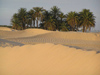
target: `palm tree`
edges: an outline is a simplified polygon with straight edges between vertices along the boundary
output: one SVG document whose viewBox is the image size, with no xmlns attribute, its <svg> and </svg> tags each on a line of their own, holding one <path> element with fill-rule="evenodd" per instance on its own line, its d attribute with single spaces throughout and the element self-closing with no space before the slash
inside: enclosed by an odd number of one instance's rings
<svg viewBox="0 0 100 75">
<path fill-rule="evenodd" d="M 49 11 L 46 11 L 43 13 L 44 17 L 44 21 L 51 19 L 49 18 L 53 16 L 52 15 Z"/>
<path fill-rule="evenodd" d="M 76 26 L 78 22 L 77 23 L 78 19 L 78 14 L 76 12 L 72 12 L 72 11 L 68 13 L 67 16 L 67 21 L 70 26 L 71 26 L 73 32 L 75 30 L 75 26 Z"/>
<path fill-rule="evenodd" d="M 95 17 L 92 12 L 91 13 L 89 9 L 83 9 L 80 13 L 81 26 L 83 26 L 83 32 L 87 30 L 89 28 L 90 31 L 90 28 L 95 26 Z"/>
<path fill-rule="evenodd" d="M 19 30 L 22 29 L 21 26 L 20 21 L 18 17 L 18 15 L 19 14 L 15 13 L 12 18 L 11 21 L 12 26 L 13 24 L 12 28 Z"/>
<path fill-rule="evenodd" d="M 64 21 L 66 17 L 64 14 L 64 13 L 61 12 L 59 15 L 59 19 L 58 21 L 59 25 L 58 26 L 59 32 L 62 26 L 60 25 L 62 25 L 66 22 Z"/>
<path fill-rule="evenodd" d="M 32 21 L 33 19 L 33 27 L 35 27 L 35 12 L 32 8 L 29 12 L 29 14 L 31 18 Z"/>
<path fill-rule="evenodd" d="M 54 6 L 51 8 L 51 12 L 52 14 L 54 19 L 57 19 L 59 14 L 60 14 L 61 11 L 59 10 L 61 9 L 56 6 Z"/>
<path fill-rule="evenodd" d="M 80 27 L 80 22 L 81 24 L 80 19 L 80 14 L 78 13 L 76 13 L 75 24 L 75 28 L 77 32 L 79 27 Z"/>
<path fill-rule="evenodd" d="M 50 19 L 45 21 L 44 26 L 44 28 L 50 30 L 54 30 L 52 31 L 56 30 L 56 28 L 54 20 L 51 16 Z"/>
<path fill-rule="evenodd" d="M 60 8 L 56 7 L 58 6 L 53 6 L 51 9 L 51 13 L 53 17 L 54 20 L 55 18 L 54 22 L 55 20 L 56 29 L 60 28 L 59 27 L 58 19 L 60 12 L 61 14 Z"/>
<path fill-rule="evenodd" d="M 20 8 L 18 11 L 18 17 L 21 23 L 22 27 L 22 29 L 25 29 L 26 17 L 27 13 L 26 12 L 26 8 Z"/>
<path fill-rule="evenodd" d="M 63 14 L 62 11 L 59 15 L 59 16 L 61 23 L 63 22 L 63 18 L 65 18 L 64 12 Z"/>
<path fill-rule="evenodd" d="M 67 26 L 65 22 L 62 22 L 60 27 L 61 29 L 61 31 L 68 31 L 68 30 Z"/>
<path fill-rule="evenodd" d="M 30 13 L 28 12 L 27 11 L 26 19 L 27 29 L 29 24 L 31 28 L 32 26 L 32 17 Z"/>
<path fill-rule="evenodd" d="M 45 10 L 41 7 L 33 7 L 33 9 L 35 12 L 35 14 L 37 26 L 38 28 L 38 21 L 42 15 L 42 11 L 43 11 Z"/>
<path fill-rule="evenodd" d="M 44 24 L 51 19 L 52 15 L 50 12 L 45 10 L 42 14 L 42 23 L 40 23 L 40 27 L 44 29 Z M 46 29 L 46 28 L 45 27 L 45 29 Z"/>
</svg>

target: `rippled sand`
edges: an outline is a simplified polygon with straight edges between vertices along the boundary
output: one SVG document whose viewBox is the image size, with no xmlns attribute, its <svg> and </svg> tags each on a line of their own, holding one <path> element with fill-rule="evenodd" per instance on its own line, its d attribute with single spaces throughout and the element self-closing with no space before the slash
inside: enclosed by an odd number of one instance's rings
<svg viewBox="0 0 100 75">
<path fill-rule="evenodd" d="M 28 29 L 21 31 L 13 30 L 9 28 L 4 27 L 0 27 L 0 75 L 100 75 L 100 33 L 91 33 L 73 32 L 67 32 L 49 31 L 41 29 Z"/>
</svg>

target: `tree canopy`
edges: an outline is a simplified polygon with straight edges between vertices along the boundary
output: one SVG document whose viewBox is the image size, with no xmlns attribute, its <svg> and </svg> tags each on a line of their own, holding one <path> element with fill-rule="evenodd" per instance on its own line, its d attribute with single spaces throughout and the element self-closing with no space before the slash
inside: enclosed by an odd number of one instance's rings
<svg viewBox="0 0 100 75">
<path fill-rule="evenodd" d="M 45 9 L 42 7 L 33 7 L 33 9 L 31 9 L 28 11 L 27 12 L 26 8 L 20 8 L 18 11 L 18 13 L 16 13 L 13 15 L 11 20 L 12 28 L 19 30 L 22 30 L 30 27 L 41 28 L 48 30 L 50 30 L 57 31 L 55 30 L 64 31 L 78 31 L 80 27 L 81 29 L 82 27 L 83 32 L 86 32 L 88 28 L 90 31 L 91 27 L 95 27 L 95 16 L 94 16 L 92 11 L 91 13 L 89 9 L 84 9 L 80 12 L 78 12 L 72 11 L 67 14 L 64 14 L 57 6 L 53 6 L 49 11 Z"/>
</svg>

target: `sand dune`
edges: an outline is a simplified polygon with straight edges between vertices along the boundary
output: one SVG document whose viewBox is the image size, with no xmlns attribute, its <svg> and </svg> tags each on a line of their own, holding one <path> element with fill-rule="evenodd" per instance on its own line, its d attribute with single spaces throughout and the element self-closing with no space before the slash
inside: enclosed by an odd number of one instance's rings
<svg viewBox="0 0 100 75">
<path fill-rule="evenodd" d="M 66 39 L 77 40 L 77 39 L 80 40 L 90 40 L 97 41 L 95 40 L 99 41 L 98 40 L 100 41 L 100 33 L 89 33 L 75 32 L 57 32 L 49 31 L 41 29 L 30 29 L 32 28 L 21 31 L 14 31 L 16 30 L 12 31 L 12 29 L 5 27 L 0 27 L 0 37 L 4 39 L 5 38 L 14 38 L 27 37 L 35 36 L 39 35 L 40 37 L 40 34 L 44 34 L 41 36 L 47 36 L 51 38 L 53 37 L 54 39 L 54 37 L 57 38 L 55 37 L 60 38 Z"/>
<path fill-rule="evenodd" d="M 90 33 L 74 32 L 62 32 L 54 31 L 56 32 L 52 31 L 49 31 L 41 29 L 25 29 L 27 30 L 19 31 L 0 31 L 0 37 L 1 39 L 5 39 L 9 41 L 17 42 L 23 44 L 30 44 L 45 43 L 49 43 L 60 44 L 69 46 L 80 49 L 91 50 L 99 51 L 100 53 L 100 33 Z"/>
<path fill-rule="evenodd" d="M 24 45 L 24 44 L 16 42 L 10 41 L 4 39 L 0 39 L 0 46 L 3 47 L 10 46 L 11 47 L 16 46 L 20 46 Z"/>
<path fill-rule="evenodd" d="M 67 32 L 49 31 L 41 29 L 27 29 L 22 31 L 18 30 L 13 30 L 9 28 L 1 28 L 0 26 L 0 75 L 100 75 L 100 33 L 91 33 L 73 32 Z"/>
<path fill-rule="evenodd" d="M 1 29 L 3 30 L 1 30 L 0 31 L 0 38 L 4 39 L 7 38 L 13 38 L 26 37 L 35 36 L 41 34 L 50 33 L 52 31 L 48 31 L 41 29 L 30 29 L 32 28 L 28 29 L 21 31 L 22 30 L 14 31 L 16 30 L 12 31 L 5 31 L 9 29 L 12 30 L 9 28 L 4 28 L 4 31 L 2 28 L 1 26 L 0 29 Z"/>
<path fill-rule="evenodd" d="M 5 31 L 10 29 L 11 30 L 13 29 L 7 28 L 1 27 L 2 30 L 0 30 L 0 37 L 1 39 L 5 39 L 9 41 L 17 42 L 23 44 L 30 44 L 45 43 L 49 43 L 60 44 L 69 46 L 81 49 L 93 50 L 98 51 L 100 52 L 100 33 L 90 33 L 74 32 L 62 32 L 54 31 L 56 32 L 52 31 L 49 31 L 41 29 L 28 29 L 21 31 Z M 4 31 L 3 29 L 4 28 Z"/>
<path fill-rule="evenodd" d="M 71 48 L 64 46 L 60 45 L 48 44 L 38 44 L 34 45 L 26 45 L 21 47 L 17 46 L 12 48 L 11 47 L 1 48 L 0 46 L 0 75 L 100 75 L 100 53 L 96 54 L 96 52 L 94 51 L 83 51 L 80 49 Z"/>
<path fill-rule="evenodd" d="M 7 27 L 0 27 L 0 30 L 5 31 L 12 31 L 12 29 Z"/>
<path fill-rule="evenodd" d="M 17 42 L 25 44 L 31 44 L 44 43 L 48 43 L 61 44 L 74 47 L 77 48 L 86 49 L 91 50 L 100 51 L 100 33 L 90 33 L 74 32 L 58 32 L 48 31 L 40 29 L 27 29 L 23 31 L 10 32 L 6 32 L 2 31 L 1 34 L 2 39 L 11 40 L 9 41 Z"/>
</svg>

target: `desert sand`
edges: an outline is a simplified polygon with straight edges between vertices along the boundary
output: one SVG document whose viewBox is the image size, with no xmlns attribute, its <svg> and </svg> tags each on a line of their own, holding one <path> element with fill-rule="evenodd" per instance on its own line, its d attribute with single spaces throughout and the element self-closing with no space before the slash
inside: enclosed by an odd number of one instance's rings
<svg viewBox="0 0 100 75">
<path fill-rule="evenodd" d="M 73 32 L 65 32 L 53 31 L 49 31 L 41 29 L 27 29 L 22 31 L 18 30 L 13 30 L 9 28 L 4 27 L 0 27 L 0 75 L 100 75 L 100 33 L 91 33 Z"/>
</svg>

